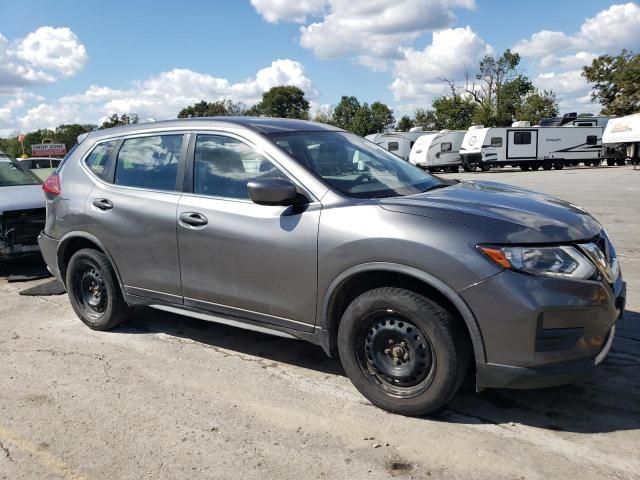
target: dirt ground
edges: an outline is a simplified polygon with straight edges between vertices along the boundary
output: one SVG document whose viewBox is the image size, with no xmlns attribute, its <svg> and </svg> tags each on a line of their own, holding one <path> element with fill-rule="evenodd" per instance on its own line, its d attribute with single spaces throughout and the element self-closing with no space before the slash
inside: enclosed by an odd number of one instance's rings
<svg viewBox="0 0 640 480">
<path fill-rule="evenodd" d="M 487 173 L 445 175 L 517 184 L 558 196 L 588 209 L 605 226 L 617 247 L 628 288 L 628 313 L 619 326 L 611 354 L 591 378 L 579 384 L 537 391 L 488 390 L 479 394 L 464 390 L 436 416 L 418 419 L 392 415 L 370 405 L 348 382 L 337 359 L 327 359 L 320 348 L 306 343 L 141 308 L 133 322 L 108 333 L 92 332 L 77 319 L 65 296 L 35 297 L 18 296 L 18 291 L 43 282 L 7 283 L 6 276 L 28 267 L 24 261 L 0 268 L 0 479 L 49 479 L 234 478 L 239 479 L 364 478 L 467 479 L 640 478 L 640 172 L 627 167 L 531 172 L 504 170 Z"/>
</svg>

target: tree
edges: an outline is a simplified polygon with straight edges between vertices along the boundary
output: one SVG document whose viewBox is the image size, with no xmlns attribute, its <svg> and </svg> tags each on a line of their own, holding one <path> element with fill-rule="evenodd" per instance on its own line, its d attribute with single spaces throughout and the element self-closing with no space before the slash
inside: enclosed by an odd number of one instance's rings
<svg viewBox="0 0 640 480">
<path fill-rule="evenodd" d="M 243 115 L 246 109 L 244 104 L 227 99 L 213 102 L 202 101 L 186 107 L 180 110 L 177 118 L 203 117 L 222 116 L 238 116 Z"/>
<path fill-rule="evenodd" d="M 400 119 L 398 123 L 397 128 L 399 131 L 406 132 L 410 130 L 410 129 L 414 127 L 414 122 L 409 116 L 405 115 Z"/>
<path fill-rule="evenodd" d="M 374 120 L 371 109 L 367 103 L 363 103 L 356 111 L 352 122 L 349 127 L 350 131 L 358 135 L 363 137 L 367 135 L 380 132 L 375 128 Z"/>
<path fill-rule="evenodd" d="M 533 125 L 538 124 L 542 118 L 556 117 L 559 111 L 557 101 L 554 93 L 546 90 L 541 92 L 536 90 L 536 91 L 526 96 L 523 103 L 516 108 L 516 118 L 519 120 L 528 121 Z"/>
<path fill-rule="evenodd" d="M 68 152 L 77 142 L 77 139 L 79 135 L 90 132 L 98 127 L 96 125 L 88 124 L 62 124 L 55 128 L 54 139 L 55 143 L 64 143 Z"/>
<path fill-rule="evenodd" d="M 117 113 L 115 113 L 110 116 L 108 120 L 104 121 L 100 127 L 101 129 L 110 128 L 117 126 L 123 125 L 134 124 L 138 123 L 139 119 L 137 113 L 123 114 L 119 117 Z"/>
<path fill-rule="evenodd" d="M 415 126 L 419 127 L 424 130 L 434 130 L 439 129 L 435 112 L 433 109 L 429 109 L 417 108 L 414 112 L 414 119 L 409 128 L 415 125 Z M 400 123 L 398 126 L 398 130 L 407 131 L 400 128 Z M 406 118 L 408 119 L 408 117 L 403 117 L 403 119 Z"/>
<path fill-rule="evenodd" d="M 372 103 L 370 107 L 373 125 L 372 124 L 373 133 L 383 132 L 392 128 L 395 123 L 393 112 L 386 104 L 377 101 Z"/>
<path fill-rule="evenodd" d="M 340 101 L 333 111 L 333 124 L 340 128 L 347 130 L 350 130 L 355 117 L 356 113 L 360 107 L 360 104 L 358 100 L 355 96 L 342 96 Z"/>
<path fill-rule="evenodd" d="M 295 86 L 286 85 L 273 87 L 262 95 L 262 100 L 255 107 L 256 112 L 266 116 L 273 117 L 307 119 L 309 118 L 309 103 L 305 97 L 304 91 Z"/>
<path fill-rule="evenodd" d="M 578 116 L 579 118 L 584 117 L 592 117 L 595 115 L 592 113 L 582 112 L 584 113 L 579 113 Z"/>
<path fill-rule="evenodd" d="M 463 97 L 454 92 L 451 96 L 445 96 L 437 97 L 432 103 L 433 108 L 436 121 L 434 127 L 437 129 L 449 129 L 454 130 L 467 129 L 473 122 L 473 118 L 477 108 L 475 103 L 470 97 Z"/>
<path fill-rule="evenodd" d="M 473 123 L 479 123 L 498 126 L 509 126 L 513 121 L 517 106 L 522 103 L 525 96 L 535 89 L 528 78 L 517 71 L 520 60 L 519 54 L 507 49 L 498 59 L 490 55 L 486 55 L 480 63 L 478 72 L 472 81 L 468 72 L 465 88 L 466 93 L 471 97 L 478 107 L 475 112 Z M 447 82 L 453 87 L 452 82 Z"/>
<path fill-rule="evenodd" d="M 332 124 L 333 120 L 333 108 L 326 109 L 321 109 L 316 112 L 312 119 L 315 122 L 328 124 Z"/>
<path fill-rule="evenodd" d="M 594 59 L 590 66 L 583 67 L 583 75 L 588 82 L 593 84 L 592 100 L 597 101 L 603 106 L 601 113 L 605 115 L 626 115 L 637 112 L 640 108 L 640 55 L 623 49 L 618 56 L 602 55 Z"/>
</svg>

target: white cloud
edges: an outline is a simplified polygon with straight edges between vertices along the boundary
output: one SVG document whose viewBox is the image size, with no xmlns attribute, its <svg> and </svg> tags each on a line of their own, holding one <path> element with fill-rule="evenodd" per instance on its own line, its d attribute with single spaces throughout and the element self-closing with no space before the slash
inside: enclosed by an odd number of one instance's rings
<svg viewBox="0 0 640 480">
<path fill-rule="evenodd" d="M 460 8 L 470 9 L 475 8 L 475 0 L 396 0 L 392 2 L 384 0 L 335 0 L 291 2 L 284 0 L 251 0 L 254 7 L 267 21 L 274 22 L 281 20 L 305 23 L 307 16 L 316 17 L 317 21 L 300 26 L 300 45 L 313 51 L 318 58 L 335 58 L 351 54 L 358 62 L 375 70 L 386 69 L 388 59 L 397 59 L 402 57 L 401 47 L 409 45 L 426 32 L 448 27 L 455 19 L 454 10 Z"/>
<path fill-rule="evenodd" d="M 47 26 L 39 28 L 17 43 L 15 47 L 15 57 L 25 61 L 35 68 L 53 71 L 65 76 L 71 76 L 78 72 L 84 65 L 88 58 L 86 50 L 77 37 L 69 28 L 55 28 Z"/>
<path fill-rule="evenodd" d="M 75 34 L 68 28 L 57 28 L 44 26 L 28 34 L 25 38 L 10 41 L 0 33 L 0 94 L 12 93 L 17 89 L 28 85 L 52 83 L 60 77 L 67 77 L 75 74 L 84 66 L 88 58 L 86 50 Z"/>
<path fill-rule="evenodd" d="M 116 89 L 105 86 L 92 86 L 82 93 L 65 96 L 51 102 L 42 102 L 32 97 L 30 106 L 22 105 L 22 109 L 11 108 L 8 119 L 6 114 L 0 120 L 0 128 L 18 128 L 26 131 L 38 128 L 54 127 L 62 123 L 97 123 L 103 118 L 113 113 L 121 113 L 136 112 L 142 119 L 151 118 L 160 119 L 175 118 L 180 109 L 203 99 L 209 101 L 228 99 L 252 104 L 260 100 L 262 93 L 275 86 L 282 85 L 293 85 L 303 89 L 309 98 L 317 97 L 318 93 L 309 78 L 305 76 L 304 67 L 301 63 L 288 59 L 280 59 L 272 62 L 270 66 L 260 69 L 254 76 L 235 83 L 225 79 L 187 69 L 175 69 L 161 73 L 144 80 L 134 82 L 129 89 Z"/>
<path fill-rule="evenodd" d="M 390 87 L 396 100 L 421 99 L 427 99 L 446 92 L 448 88 L 443 79 L 458 81 L 464 79 L 465 71 L 469 70 L 473 72 L 482 58 L 486 55 L 495 53 L 493 48 L 467 26 L 464 28 L 446 29 L 434 33 L 432 43 L 422 50 L 407 48 L 403 50 L 403 58 L 395 62 L 394 71 L 395 79 Z"/>
<path fill-rule="evenodd" d="M 525 57 L 542 57 L 556 54 L 563 51 L 575 51 L 588 49 L 592 51 L 618 50 L 623 48 L 636 49 L 640 47 L 640 5 L 631 2 L 626 4 L 614 5 L 598 13 L 595 17 L 585 19 L 579 31 L 571 35 L 562 32 L 545 30 L 535 33 L 528 39 L 522 39 L 514 45 L 513 49 Z"/>
<path fill-rule="evenodd" d="M 254 7 L 263 17 L 267 21 L 271 23 L 276 23 L 281 20 L 284 21 L 289 21 L 297 23 L 302 23 L 306 21 L 307 16 L 322 14 L 326 8 L 327 0 L 299 0 L 295 1 L 287 0 L 251 0 L 251 3 Z"/>
<path fill-rule="evenodd" d="M 538 75 L 533 79 L 536 87 L 553 91 L 557 94 L 561 111 L 592 111 L 599 110 L 599 105 L 591 101 L 589 85 L 581 75 L 581 67 L 588 65 L 600 54 L 607 53 L 617 54 L 623 48 L 634 50 L 640 48 L 640 7 L 636 2 L 612 5 L 598 13 L 593 17 L 585 19 L 577 33 L 569 34 L 564 32 L 543 30 L 517 42 L 512 48 L 523 56 L 532 58 L 532 71 Z"/>
</svg>

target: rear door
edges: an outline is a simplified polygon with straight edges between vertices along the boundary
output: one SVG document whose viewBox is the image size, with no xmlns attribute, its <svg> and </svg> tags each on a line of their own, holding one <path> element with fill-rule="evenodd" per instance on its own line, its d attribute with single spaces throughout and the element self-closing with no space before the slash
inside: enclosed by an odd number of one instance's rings
<svg viewBox="0 0 640 480">
<path fill-rule="evenodd" d="M 127 293 L 177 303 L 182 303 L 176 229 L 176 211 L 181 192 L 188 134 L 178 132 L 142 135 L 125 138 L 110 146 L 109 160 L 105 162 L 104 147 L 98 144 L 84 160 L 85 166 L 99 178 L 89 195 L 85 206 L 86 228 L 102 242 L 113 258 L 121 276 Z"/>
<path fill-rule="evenodd" d="M 287 178 L 296 182 L 245 139 L 226 133 L 202 133 L 196 135 L 190 148 L 186 190 L 178 205 L 178 233 L 183 292 L 185 304 L 215 312 L 302 330 L 311 330 L 314 324 L 317 286 L 317 238 L 321 204 L 316 202 L 296 207 L 257 205 L 248 198 L 247 181 L 256 178 Z"/>
<path fill-rule="evenodd" d="M 507 130 L 507 159 L 533 159 L 537 158 L 538 148 L 538 133 L 536 129 L 528 130 L 519 129 L 517 130 Z"/>
</svg>

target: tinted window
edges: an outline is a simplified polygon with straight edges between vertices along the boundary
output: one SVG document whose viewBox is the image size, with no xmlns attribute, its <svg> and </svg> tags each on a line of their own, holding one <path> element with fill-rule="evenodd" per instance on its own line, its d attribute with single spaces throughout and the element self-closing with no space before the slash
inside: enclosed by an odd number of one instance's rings
<svg viewBox="0 0 640 480">
<path fill-rule="evenodd" d="M 277 145 L 287 145 L 297 161 L 329 185 L 345 195 L 358 198 L 374 198 L 409 195 L 423 192 L 444 185 L 439 180 L 382 148 L 353 134 L 342 132 L 300 132 L 274 133 L 269 135 Z"/>
<path fill-rule="evenodd" d="M 441 151 L 443 152 L 447 152 L 452 150 L 452 143 L 450 142 L 443 142 L 441 145 Z"/>
<path fill-rule="evenodd" d="M 581 122 L 577 123 L 577 126 L 583 127 L 584 126 L 593 126 L 594 124 L 594 122 Z"/>
<path fill-rule="evenodd" d="M 184 135 L 163 135 L 128 139 L 124 141 L 117 157 L 115 176 L 115 183 L 119 185 L 137 187 L 148 189 L 170 191 L 175 190 L 176 186 L 177 172 L 182 143 Z"/>
<path fill-rule="evenodd" d="M 502 145 L 502 137 L 491 137 L 491 147 L 501 147 Z"/>
<path fill-rule="evenodd" d="M 589 135 L 591 136 L 587 136 L 587 144 L 590 145 L 596 145 L 598 139 L 596 135 Z"/>
<path fill-rule="evenodd" d="M 90 155 L 85 159 L 85 163 L 93 173 L 100 177 L 104 176 L 109 158 L 113 150 L 117 143 L 118 142 L 114 140 L 112 141 L 100 143 L 96 145 Z"/>
<path fill-rule="evenodd" d="M 286 178 L 284 174 L 269 160 L 244 143 L 233 138 L 217 135 L 198 135 L 195 148 L 194 175 L 194 193 L 199 194 L 226 198 L 243 199 L 249 199 L 247 187 L 248 182 L 257 178 Z M 283 149 L 288 147 L 282 144 Z"/>
<path fill-rule="evenodd" d="M 531 132 L 515 132 L 514 135 L 514 144 L 517 145 L 527 144 L 531 144 Z"/>
<path fill-rule="evenodd" d="M 397 142 L 388 142 L 388 150 L 394 152 L 392 151 L 397 151 L 399 148 L 399 143 Z"/>
</svg>

